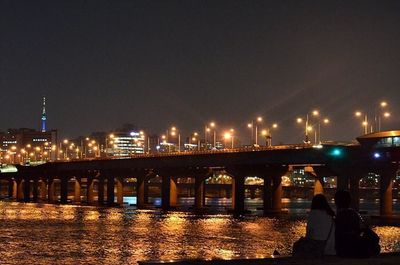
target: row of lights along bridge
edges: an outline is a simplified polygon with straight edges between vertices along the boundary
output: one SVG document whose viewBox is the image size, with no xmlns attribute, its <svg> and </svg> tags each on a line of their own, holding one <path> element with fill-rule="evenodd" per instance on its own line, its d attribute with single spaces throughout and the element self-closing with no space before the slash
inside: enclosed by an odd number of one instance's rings
<svg viewBox="0 0 400 265">
<path fill-rule="evenodd" d="M 19 148 L 15 145 L 9 145 L 7 149 L 2 149 L 0 153 L 1 163 L 17 163 L 38 162 L 60 160 L 68 160 L 100 158 L 115 158 L 128 157 L 136 155 L 206 151 L 225 150 L 243 148 L 268 148 L 272 146 L 272 131 L 278 129 L 278 123 L 272 123 L 267 126 L 261 116 L 250 121 L 247 125 L 251 137 L 251 143 L 247 145 L 241 145 L 234 128 L 222 132 L 218 130 L 217 122 L 211 122 L 205 125 L 202 133 L 194 132 L 182 141 L 180 131 L 177 127 L 173 126 L 166 130 L 161 136 L 155 135 L 147 135 L 144 131 L 117 133 L 112 133 L 83 138 L 75 140 L 65 139 L 57 143 L 45 140 L 42 147 L 36 144 L 33 148 L 31 143 Z M 296 121 L 304 131 L 304 144 L 322 144 L 321 127 L 329 125 L 330 120 L 322 115 L 318 110 L 314 110 L 302 117 L 298 117 Z M 356 111 L 354 117 L 363 118 L 362 125 L 364 133 L 380 131 L 382 126 L 382 119 L 390 117 L 390 113 L 386 110 L 388 106 L 387 102 L 380 102 L 379 107 L 373 113 L 373 122 L 369 122 L 367 113 Z"/>
</svg>

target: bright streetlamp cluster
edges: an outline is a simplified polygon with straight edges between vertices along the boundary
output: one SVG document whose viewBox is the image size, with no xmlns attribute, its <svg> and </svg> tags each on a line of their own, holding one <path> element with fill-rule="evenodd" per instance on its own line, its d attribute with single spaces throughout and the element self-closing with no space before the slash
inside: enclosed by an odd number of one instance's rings
<svg viewBox="0 0 400 265">
<path fill-rule="evenodd" d="M 309 136 L 310 132 L 314 131 L 314 144 L 320 144 L 322 143 L 321 136 L 321 124 L 326 125 L 330 123 L 330 120 L 327 118 L 322 118 L 320 113 L 318 110 L 314 110 L 311 112 L 306 114 L 305 118 L 299 117 L 298 117 L 296 121 L 299 125 L 304 123 L 305 127 L 304 128 L 305 137 L 303 141 L 304 143 L 309 144 L 311 143 Z"/>
<path fill-rule="evenodd" d="M 368 134 L 368 130 L 371 133 L 375 131 L 380 132 L 381 130 L 382 120 L 390 117 L 392 115 L 391 114 L 388 110 L 387 112 L 388 104 L 386 101 L 382 101 L 374 110 L 373 117 L 373 122 L 368 121 L 368 114 L 367 112 L 357 111 L 355 113 L 355 117 L 363 119 L 362 123 L 361 123 L 364 129 L 364 134 Z"/>
</svg>

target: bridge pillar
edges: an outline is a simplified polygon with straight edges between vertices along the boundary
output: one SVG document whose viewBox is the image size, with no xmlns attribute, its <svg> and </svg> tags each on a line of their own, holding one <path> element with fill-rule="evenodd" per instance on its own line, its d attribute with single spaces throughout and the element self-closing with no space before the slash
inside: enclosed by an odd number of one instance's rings
<svg viewBox="0 0 400 265">
<path fill-rule="evenodd" d="M 136 188 L 137 206 L 138 209 L 143 208 L 146 202 L 145 199 L 145 178 L 143 177 L 137 177 Z"/>
<path fill-rule="evenodd" d="M 263 209 L 264 215 L 266 215 L 271 212 L 272 208 L 272 195 L 273 191 L 272 184 L 272 180 L 271 176 L 264 176 L 264 180 L 263 199 Z"/>
<path fill-rule="evenodd" d="M 62 204 L 66 204 L 68 199 L 68 177 L 66 176 L 62 176 L 60 181 L 60 203 Z"/>
<path fill-rule="evenodd" d="M 272 179 L 272 211 L 275 212 L 281 212 L 282 208 L 282 196 L 283 192 L 282 187 L 282 172 L 278 171 L 279 172 L 273 172 Z"/>
<path fill-rule="evenodd" d="M 113 176 L 107 176 L 107 204 L 110 206 L 114 205 L 115 196 L 114 192 L 115 184 L 115 180 Z"/>
<path fill-rule="evenodd" d="M 36 202 L 38 201 L 39 189 L 39 181 L 36 177 L 33 181 L 33 186 L 32 193 L 33 201 Z"/>
<path fill-rule="evenodd" d="M 204 178 L 201 176 L 195 176 L 195 203 L 194 207 L 197 209 L 200 209 L 204 207 L 205 206 L 205 202 L 204 185 Z"/>
<path fill-rule="evenodd" d="M 237 174 L 232 180 L 232 207 L 234 211 L 235 214 L 240 214 L 244 213 L 245 209 L 244 201 L 245 197 L 245 184 L 244 186 L 245 180 L 245 175 L 241 174 Z"/>
<path fill-rule="evenodd" d="M 172 177 L 168 176 L 162 176 L 162 209 L 165 210 L 170 210 L 172 206 L 173 207 L 176 207 L 177 203 L 177 186 L 175 181 Z"/>
<path fill-rule="evenodd" d="M 23 201 L 24 199 L 24 181 L 22 179 L 18 179 L 17 182 L 17 200 L 19 201 Z"/>
<path fill-rule="evenodd" d="M 81 179 L 79 177 L 75 177 L 74 190 L 74 202 L 77 203 L 81 203 Z"/>
<path fill-rule="evenodd" d="M 47 197 L 47 192 L 46 181 L 42 178 L 40 182 L 40 199 L 43 201 L 45 201 Z"/>
<path fill-rule="evenodd" d="M 87 177 L 87 184 L 86 182 L 87 192 L 86 196 L 87 198 L 87 204 L 89 204 L 89 205 L 94 203 L 94 181 L 93 177 Z"/>
<path fill-rule="evenodd" d="M 8 192 L 8 197 L 12 198 L 17 199 L 17 183 L 14 179 L 10 179 L 9 181 Z"/>
<path fill-rule="evenodd" d="M 50 203 L 54 203 L 55 201 L 55 182 L 53 178 L 49 178 L 48 183 L 48 202 Z"/>
<path fill-rule="evenodd" d="M 30 200 L 30 179 L 26 177 L 24 178 L 23 193 L 23 201 L 25 202 L 29 202 Z"/>
<path fill-rule="evenodd" d="M 324 192 L 323 183 L 323 178 L 321 177 L 316 176 L 315 178 L 314 187 L 314 195 L 321 194 L 325 193 Z"/>
<path fill-rule="evenodd" d="M 103 175 L 100 175 L 98 179 L 97 187 L 98 195 L 98 203 L 99 205 L 103 205 L 104 203 L 104 195 L 105 193 L 104 184 L 105 186 L 104 177 Z"/>
<path fill-rule="evenodd" d="M 355 176 L 350 176 L 349 180 L 350 184 L 351 203 L 351 207 L 356 210 L 358 211 L 359 209 L 360 194 L 359 187 L 359 180 L 360 180 L 358 176 L 354 175 Z"/>
<path fill-rule="evenodd" d="M 396 175 L 396 171 L 388 170 L 383 171 L 379 172 L 380 178 L 380 215 L 383 216 L 391 216 L 393 212 L 393 199 L 392 195 L 393 183 L 393 179 L 394 179 Z"/>
<path fill-rule="evenodd" d="M 124 185 L 123 184 L 123 177 L 119 178 L 116 179 L 117 185 L 117 204 L 122 205 L 123 205 L 123 189 Z"/>
</svg>

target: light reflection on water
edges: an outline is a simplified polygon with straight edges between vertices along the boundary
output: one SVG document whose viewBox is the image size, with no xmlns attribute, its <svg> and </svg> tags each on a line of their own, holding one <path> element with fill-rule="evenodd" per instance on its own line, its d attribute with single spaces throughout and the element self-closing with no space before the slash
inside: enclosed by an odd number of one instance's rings
<svg viewBox="0 0 400 265">
<path fill-rule="evenodd" d="M 136 210 L 132 207 L 118 208 L 109 208 L 82 206 L 62 206 L 42 204 L 28 204 L 8 202 L 0 202 L 0 264 L 135 264 L 138 260 L 161 259 L 166 260 L 188 258 L 219 258 L 226 259 L 242 257 L 262 257 L 269 256 L 276 250 L 283 254 L 289 254 L 293 242 L 306 232 L 304 219 L 293 218 L 289 214 L 282 218 L 268 218 L 249 216 L 238 219 L 226 214 L 204 215 L 194 215 L 188 212 L 172 212 L 164 214 L 157 210 Z M 381 236 L 384 251 L 400 251 L 400 227 L 376 227 L 375 231 Z"/>
</svg>

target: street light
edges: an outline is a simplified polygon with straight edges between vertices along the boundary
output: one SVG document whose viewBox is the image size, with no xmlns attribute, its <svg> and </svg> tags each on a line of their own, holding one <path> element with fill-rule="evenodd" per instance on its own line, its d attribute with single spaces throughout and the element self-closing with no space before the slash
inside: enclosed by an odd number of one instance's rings
<svg viewBox="0 0 400 265">
<path fill-rule="evenodd" d="M 170 135 L 175 137 L 177 134 L 178 138 L 178 152 L 182 151 L 181 150 L 181 136 L 179 131 L 177 130 L 175 126 L 172 126 L 171 129 L 171 131 Z"/>
<path fill-rule="evenodd" d="M 305 121 L 305 139 L 302 141 L 306 144 L 310 144 L 310 142 L 308 134 L 309 131 L 313 129 L 308 125 L 309 123 L 309 116 L 307 113 Z M 296 119 L 297 123 L 299 124 L 303 123 L 303 118 L 300 118 L 300 117 Z"/>
<path fill-rule="evenodd" d="M 230 129 L 230 131 L 229 132 L 225 132 L 224 134 L 224 138 L 225 140 L 229 140 L 230 138 L 231 142 L 231 149 L 235 148 L 234 147 L 234 129 Z"/>
<path fill-rule="evenodd" d="M 211 122 L 209 125 L 211 126 L 209 127 L 213 129 L 213 148 L 216 148 L 216 126 L 215 122 Z"/>
<path fill-rule="evenodd" d="M 364 119 L 362 123 L 362 125 L 364 128 L 364 134 L 367 134 L 368 132 L 368 118 L 367 114 L 364 114 Z M 356 117 L 362 117 L 363 113 L 359 111 L 356 111 L 355 114 Z M 371 131 L 372 133 L 372 129 L 371 127 Z"/>
<path fill-rule="evenodd" d="M 385 112 L 379 111 L 378 116 L 378 132 L 382 131 L 381 130 L 381 119 L 384 118 L 389 118 L 390 116 L 390 112 L 384 111 Z M 380 104 L 381 110 L 385 109 L 388 105 L 389 104 L 385 101 L 382 101 Z"/>
<path fill-rule="evenodd" d="M 246 126 L 251 129 L 251 133 L 252 145 L 254 146 L 258 146 L 258 124 L 262 122 L 263 120 L 264 119 L 260 116 L 255 119 L 254 121 L 254 119 Z"/>
<path fill-rule="evenodd" d="M 312 113 L 313 117 L 316 117 L 318 124 L 318 133 L 315 129 L 315 145 L 317 142 L 317 132 L 318 134 L 318 144 L 321 144 L 321 116 L 319 111 L 317 110 L 313 110 Z M 328 124 L 330 122 L 328 118 L 324 118 L 322 121 L 323 124 Z"/>
<path fill-rule="evenodd" d="M 272 135 L 271 130 L 270 128 L 266 128 L 261 131 L 261 135 L 265 137 L 266 141 L 266 145 L 267 147 L 271 147 L 272 145 Z M 278 124 L 277 123 L 273 123 L 271 127 L 274 129 L 278 128 Z"/>
</svg>

